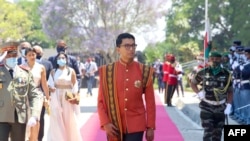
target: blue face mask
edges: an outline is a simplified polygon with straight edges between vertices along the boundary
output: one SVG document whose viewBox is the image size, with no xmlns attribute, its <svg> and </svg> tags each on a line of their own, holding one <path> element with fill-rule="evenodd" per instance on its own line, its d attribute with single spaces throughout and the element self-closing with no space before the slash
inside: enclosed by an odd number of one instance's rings
<svg viewBox="0 0 250 141">
<path fill-rule="evenodd" d="M 6 62 L 5 63 L 9 68 L 13 69 L 17 64 L 17 58 L 13 57 L 15 58 L 6 58 Z"/>
<path fill-rule="evenodd" d="M 61 66 L 61 67 L 66 65 L 66 60 L 64 59 L 58 59 L 57 62 L 58 65 Z"/>
</svg>

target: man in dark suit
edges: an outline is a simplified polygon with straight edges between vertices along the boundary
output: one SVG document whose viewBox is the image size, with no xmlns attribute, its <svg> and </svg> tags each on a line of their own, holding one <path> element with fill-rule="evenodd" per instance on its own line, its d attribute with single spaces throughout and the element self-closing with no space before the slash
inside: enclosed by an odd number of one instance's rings
<svg viewBox="0 0 250 141">
<path fill-rule="evenodd" d="M 81 80 L 81 76 L 79 70 L 78 64 L 76 58 L 74 56 L 68 55 L 68 66 L 74 69 L 75 72 L 77 76 L 78 84 L 79 84 Z M 67 48 L 67 45 L 65 41 L 60 39 L 60 40 L 57 41 L 57 47 L 56 45 L 57 53 L 62 52 L 66 52 Z M 56 69 L 57 61 L 55 58 L 56 54 L 55 56 L 48 57 L 50 58 L 48 59 L 52 64 L 54 69 L 55 67 Z M 80 91 L 80 87 L 79 85 L 79 90 L 77 91 Z"/>
<path fill-rule="evenodd" d="M 18 62 L 18 65 L 20 65 L 24 63 L 25 63 L 26 59 L 25 58 L 25 52 L 26 48 L 30 48 L 31 46 L 32 45 L 28 42 L 24 42 L 20 43 L 20 45 L 18 47 L 18 51 L 20 52 L 21 56 L 22 57 L 18 57 L 18 61 L 17 59 Z"/>
<path fill-rule="evenodd" d="M 41 47 L 37 45 L 33 47 L 35 49 L 37 56 L 36 61 L 37 59 L 37 62 L 41 64 L 45 67 L 46 71 L 46 78 L 48 81 L 49 75 L 50 73 L 53 68 L 53 67 L 50 61 L 46 60 L 47 59 L 42 58 L 43 54 L 43 50 L 42 47 Z M 44 105 L 41 112 L 40 121 L 40 128 L 38 137 L 38 141 L 42 141 L 44 134 L 44 119 L 45 111 L 45 107 Z"/>
</svg>

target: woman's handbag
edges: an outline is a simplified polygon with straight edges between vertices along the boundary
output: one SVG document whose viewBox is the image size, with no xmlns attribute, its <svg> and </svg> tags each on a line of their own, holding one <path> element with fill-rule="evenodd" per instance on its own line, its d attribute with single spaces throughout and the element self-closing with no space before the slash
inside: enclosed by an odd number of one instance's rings
<svg viewBox="0 0 250 141">
<path fill-rule="evenodd" d="M 71 103 L 72 104 L 77 104 L 78 105 L 80 101 L 80 98 L 78 94 L 74 94 L 71 92 L 66 92 L 65 95 L 65 99 Z"/>
<path fill-rule="evenodd" d="M 50 109 L 49 100 L 45 99 L 47 98 L 45 97 L 44 96 L 43 105 L 45 108 L 48 114 L 49 116 L 50 114 Z"/>
</svg>

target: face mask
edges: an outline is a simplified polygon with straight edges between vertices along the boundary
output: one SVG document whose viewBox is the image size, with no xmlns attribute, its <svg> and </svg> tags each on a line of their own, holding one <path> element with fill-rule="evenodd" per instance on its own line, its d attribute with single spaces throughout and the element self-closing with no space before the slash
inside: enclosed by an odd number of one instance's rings
<svg viewBox="0 0 250 141">
<path fill-rule="evenodd" d="M 214 61 L 213 63 L 212 61 L 212 66 L 215 67 L 219 66 L 220 64 L 220 62 Z"/>
<path fill-rule="evenodd" d="M 24 56 L 25 56 L 25 49 L 21 49 L 21 55 Z"/>
<path fill-rule="evenodd" d="M 57 53 L 64 52 L 65 54 L 65 49 L 66 51 L 65 47 L 59 47 L 58 45 L 57 49 Z"/>
<path fill-rule="evenodd" d="M 17 58 L 7 58 L 6 60 L 6 64 L 9 68 L 13 69 L 17 64 Z"/>
<path fill-rule="evenodd" d="M 221 70 L 221 67 L 219 66 L 212 66 L 211 70 L 212 70 L 213 75 L 217 75 Z"/>
<path fill-rule="evenodd" d="M 42 56 L 39 54 L 37 54 L 36 59 L 40 60 Z"/>
<path fill-rule="evenodd" d="M 59 59 L 58 61 L 57 59 L 57 64 L 62 67 L 63 66 L 67 65 L 66 64 L 66 60 L 64 59 Z"/>
</svg>

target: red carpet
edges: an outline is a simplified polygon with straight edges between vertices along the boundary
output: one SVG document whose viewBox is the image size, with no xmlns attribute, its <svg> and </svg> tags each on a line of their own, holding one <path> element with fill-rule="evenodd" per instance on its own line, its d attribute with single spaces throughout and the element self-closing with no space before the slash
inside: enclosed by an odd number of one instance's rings
<svg viewBox="0 0 250 141">
<path fill-rule="evenodd" d="M 153 141 L 184 141 L 184 140 L 181 134 L 178 129 L 169 117 L 165 109 L 165 108 L 160 100 L 159 96 L 156 94 L 155 93 L 156 109 L 156 125 L 155 136 L 155 140 Z"/>
<path fill-rule="evenodd" d="M 97 112 L 93 114 L 82 127 L 81 129 L 81 133 L 83 141 L 106 141 L 106 136 L 105 131 L 101 130 L 100 127 L 99 120 Z"/>
<path fill-rule="evenodd" d="M 184 140 L 174 123 L 171 120 L 167 114 L 166 111 L 157 94 L 155 95 L 156 105 L 156 111 L 157 109 L 156 116 L 156 121 L 155 140 L 153 141 L 184 141 Z M 100 129 L 98 115 L 97 113 L 94 113 L 82 127 L 81 130 L 83 141 L 106 141 L 106 137 L 105 132 Z M 144 140 L 145 141 L 146 141 L 145 137 Z"/>
</svg>

